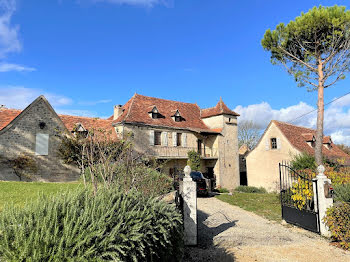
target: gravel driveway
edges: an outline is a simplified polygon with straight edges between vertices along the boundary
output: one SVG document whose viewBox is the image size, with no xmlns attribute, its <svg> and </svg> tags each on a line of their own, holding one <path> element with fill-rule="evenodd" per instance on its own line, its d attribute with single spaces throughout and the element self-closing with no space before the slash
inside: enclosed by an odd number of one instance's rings
<svg viewBox="0 0 350 262">
<path fill-rule="evenodd" d="M 288 261 L 295 262 L 299 261 L 316 262 L 321 262 L 350 261 L 350 253 L 329 245 L 329 242 L 318 235 L 296 227 L 283 225 L 265 219 L 252 213 L 235 206 L 230 205 L 213 197 L 207 198 L 198 198 L 198 230 L 199 234 L 197 247 L 186 248 L 184 261 L 218 261 L 222 262 L 227 261 Z"/>
</svg>

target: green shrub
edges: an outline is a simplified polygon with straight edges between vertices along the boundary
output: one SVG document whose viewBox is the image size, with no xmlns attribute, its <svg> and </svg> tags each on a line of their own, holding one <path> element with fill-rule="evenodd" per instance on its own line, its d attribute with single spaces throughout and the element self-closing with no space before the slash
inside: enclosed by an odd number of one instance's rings
<svg viewBox="0 0 350 262">
<path fill-rule="evenodd" d="M 350 203 L 350 184 L 339 184 L 334 186 L 335 197 L 335 201 L 347 202 Z"/>
<path fill-rule="evenodd" d="M 292 169 L 297 170 L 310 169 L 315 170 L 317 166 L 316 164 L 315 157 L 305 152 L 302 152 L 304 153 L 294 155 L 292 158 L 291 165 Z"/>
<path fill-rule="evenodd" d="M 27 205 L 23 209 L 10 206 L 5 208 L 0 214 L 0 260 L 9 261 L 155 261 L 180 261 L 183 253 L 182 222 L 181 215 L 174 206 L 152 198 L 145 198 L 140 194 L 132 191 L 127 194 L 122 193 L 120 189 L 115 188 L 107 190 L 98 190 L 94 196 L 93 191 L 88 189 L 82 189 L 72 192 L 62 193 L 51 197 L 41 196 L 38 200 Z"/>
<path fill-rule="evenodd" d="M 148 167 L 143 164 L 135 165 L 128 167 L 122 163 L 118 165 L 116 170 L 114 170 L 115 175 L 113 179 L 114 186 L 118 186 L 122 191 L 127 193 L 129 190 L 133 190 L 137 191 L 141 193 L 145 196 L 157 196 L 168 193 L 172 190 L 173 186 L 173 181 L 170 176 L 157 171 L 153 168 Z M 86 182 L 91 183 L 91 176 L 90 171 L 87 167 L 85 170 L 85 176 Z M 97 177 L 99 183 L 103 183 L 101 176 Z M 101 165 L 101 169 L 103 168 Z"/>
<path fill-rule="evenodd" d="M 191 168 L 192 171 L 199 171 L 201 168 L 201 157 L 199 153 L 194 150 L 192 150 L 188 152 L 188 159 L 187 163 Z"/>
<path fill-rule="evenodd" d="M 342 247 L 346 249 L 350 249 L 350 203 L 339 203 L 335 205 L 327 210 L 324 220 L 331 232 L 332 236 L 334 240 L 339 242 Z"/>
<path fill-rule="evenodd" d="M 235 188 L 235 191 L 249 193 L 267 193 L 266 189 L 262 187 L 259 188 L 251 186 L 239 186 Z"/>
</svg>

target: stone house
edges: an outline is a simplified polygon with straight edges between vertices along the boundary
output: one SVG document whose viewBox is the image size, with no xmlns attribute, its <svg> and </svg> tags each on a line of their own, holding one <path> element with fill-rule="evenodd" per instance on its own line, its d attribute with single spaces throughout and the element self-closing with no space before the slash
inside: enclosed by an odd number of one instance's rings
<svg viewBox="0 0 350 262">
<path fill-rule="evenodd" d="M 229 109 L 221 99 L 214 108 L 201 109 L 195 104 L 173 101 L 135 94 L 125 105 L 114 106 L 114 115 L 108 119 L 113 120 L 113 124 L 120 138 L 131 133 L 137 151 L 164 161 L 164 172 L 172 176 L 183 171 L 188 159 L 187 153 L 192 150 L 199 152 L 201 156 L 201 170 L 208 178 L 215 177 L 217 186 L 224 187 L 228 189 L 232 189 L 239 185 L 238 141 L 237 136 L 237 120 L 238 114 Z"/>
<path fill-rule="evenodd" d="M 44 97 L 40 96 L 25 109 L 21 110 L 0 108 L 0 180 L 15 180 L 19 179 L 9 164 L 8 159 L 14 159 L 24 153 L 30 154 L 35 160 L 39 169 L 35 179 L 45 181 L 68 181 L 78 179 L 79 169 L 64 164 L 58 157 L 58 151 L 63 133 L 85 132 L 91 128 L 107 130 L 117 138 L 122 138 L 130 133 L 136 150 L 165 163 L 163 172 L 173 175 L 182 171 L 187 162 L 187 151 L 194 150 L 201 154 L 202 172 L 209 177 L 216 177 L 216 185 L 230 189 L 239 185 L 238 144 L 237 137 L 237 114 L 228 108 L 221 99 L 214 108 L 200 109 L 198 105 L 155 98 L 136 94 L 124 105 L 114 106 L 114 114 L 108 119 L 101 119 L 64 115 L 58 115 Z"/>
<path fill-rule="evenodd" d="M 257 145 L 246 157 L 248 186 L 264 187 L 269 191 L 278 191 L 280 182 L 279 173 L 279 164 L 283 161 L 290 161 L 294 155 L 304 152 L 314 155 L 314 150 L 316 138 L 316 131 L 312 129 L 293 125 L 288 123 L 272 120 L 265 131 Z M 343 159 L 347 162 L 350 161 L 350 157 L 333 143 L 330 136 L 325 136 L 323 139 L 323 147 L 322 151 L 324 156 L 330 159 Z"/>
<path fill-rule="evenodd" d="M 61 143 L 61 135 L 65 133 L 70 134 L 79 131 L 83 131 L 94 127 L 112 131 L 115 133 L 110 120 L 97 119 L 93 118 L 64 115 L 58 115 L 51 106 L 44 96 L 40 96 L 27 107 L 23 110 L 0 108 L 0 180 L 12 180 L 17 181 L 22 179 L 27 180 L 52 181 L 52 182 L 77 180 L 79 177 L 79 170 L 75 167 L 63 163 L 58 156 L 58 149 Z M 10 162 L 23 154 L 27 154 L 35 161 L 37 169 L 36 174 L 29 178 L 24 177 L 20 178 L 15 172 Z"/>
</svg>

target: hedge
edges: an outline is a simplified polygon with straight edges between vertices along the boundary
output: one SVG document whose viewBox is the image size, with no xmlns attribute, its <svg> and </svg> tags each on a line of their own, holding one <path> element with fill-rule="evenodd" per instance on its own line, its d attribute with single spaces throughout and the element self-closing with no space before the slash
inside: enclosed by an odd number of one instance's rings
<svg viewBox="0 0 350 262">
<path fill-rule="evenodd" d="M 153 198 L 145 198 L 140 194 L 133 192 L 126 194 L 117 189 L 101 190 L 94 196 L 91 190 L 85 189 L 80 189 L 76 191 L 63 193 L 49 197 L 42 196 L 36 201 L 21 208 L 10 206 L 5 208 L 0 214 L 0 261 L 121 261 L 180 261 L 183 253 L 183 240 L 182 217 L 175 207 Z"/>
</svg>

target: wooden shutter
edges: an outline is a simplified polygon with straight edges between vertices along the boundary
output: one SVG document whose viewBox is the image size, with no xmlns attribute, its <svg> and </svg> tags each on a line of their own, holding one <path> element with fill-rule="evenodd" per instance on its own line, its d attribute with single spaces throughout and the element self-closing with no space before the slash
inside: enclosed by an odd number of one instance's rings
<svg viewBox="0 0 350 262">
<path fill-rule="evenodd" d="M 280 138 L 277 138 L 277 149 L 281 149 L 281 142 Z"/>
<path fill-rule="evenodd" d="M 149 135 L 149 141 L 150 145 L 154 145 L 154 130 L 150 130 Z"/>
<path fill-rule="evenodd" d="M 166 132 L 162 132 L 162 137 L 163 135 L 162 142 L 163 147 L 164 146 L 168 146 L 168 133 Z"/>
<path fill-rule="evenodd" d="M 266 137 L 265 144 L 265 150 L 269 150 L 270 148 L 270 140 L 267 138 Z"/>
<path fill-rule="evenodd" d="M 177 145 L 177 133 L 175 132 L 172 133 L 173 146 L 176 147 Z"/>
<path fill-rule="evenodd" d="M 182 134 L 183 138 L 183 142 L 182 140 L 183 146 L 183 147 L 187 147 L 187 134 L 185 133 Z"/>
<path fill-rule="evenodd" d="M 36 134 L 36 147 L 35 149 L 36 155 L 48 155 L 49 139 L 49 135 L 47 134 L 43 134 L 40 133 Z"/>
</svg>

